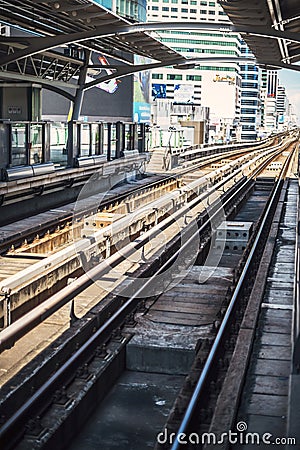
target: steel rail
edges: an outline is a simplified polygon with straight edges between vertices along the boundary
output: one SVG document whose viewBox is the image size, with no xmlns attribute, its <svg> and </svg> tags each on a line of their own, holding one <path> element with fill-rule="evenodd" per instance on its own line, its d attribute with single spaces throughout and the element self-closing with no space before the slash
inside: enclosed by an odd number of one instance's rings
<svg viewBox="0 0 300 450">
<path fill-rule="evenodd" d="M 15 292 L 23 282 L 24 284 L 28 278 L 33 278 L 42 271 L 46 273 L 61 264 L 68 259 L 75 257 L 77 252 L 86 252 L 96 250 L 98 245 L 106 239 L 104 235 L 107 232 L 117 234 L 123 231 L 131 223 L 140 221 L 142 217 L 150 211 L 154 212 L 154 208 L 158 209 L 168 207 L 169 214 L 174 209 L 175 203 L 181 200 L 183 191 L 188 195 L 192 192 L 196 192 L 199 196 L 201 188 L 203 191 L 203 180 L 207 183 L 211 182 L 211 177 L 216 184 L 218 181 L 217 177 L 223 177 L 223 171 L 233 171 L 235 166 L 240 167 L 243 163 L 245 169 L 250 165 L 262 158 L 264 158 L 267 154 L 276 150 L 281 151 L 281 146 L 277 145 L 263 152 L 256 150 L 253 157 L 252 155 L 243 156 L 238 159 L 227 164 L 222 169 L 217 169 L 212 173 L 192 182 L 178 190 L 175 190 L 151 202 L 147 205 L 116 221 L 113 227 L 111 225 L 96 232 L 93 236 L 93 244 L 89 238 L 84 238 L 76 243 L 76 248 L 70 246 L 62 250 L 10 277 L 0 283 L 1 292 Z M 169 206 L 172 201 L 173 206 Z M 194 204 L 189 201 L 189 205 Z"/>
<path fill-rule="evenodd" d="M 109 270 L 119 264 L 131 255 L 164 230 L 183 216 L 193 208 L 207 198 L 214 192 L 236 177 L 239 173 L 241 175 L 245 167 L 242 166 L 213 186 L 207 191 L 198 196 L 158 224 L 114 254 L 83 275 L 71 284 L 65 287 L 28 313 L 0 332 L 0 352 L 12 345 L 20 338 L 71 300 L 83 290 L 90 286 L 95 280 L 109 272 Z M 277 149 L 267 156 L 271 159 L 284 150 Z M 244 165 L 249 166 L 254 162 L 250 161 Z M 256 156 L 257 161 L 264 156 Z"/>
<path fill-rule="evenodd" d="M 109 199 L 101 201 L 101 203 L 95 207 L 81 210 L 79 212 L 71 213 L 67 213 L 57 220 L 53 220 L 49 225 L 48 221 L 45 226 L 41 225 L 34 233 L 38 232 L 40 233 L 58 225 L 74 219 L 74 218 L 78 219 L 87 214 L 91 214 L 95 213 L 109 205 L 115 201 L 125 200 L 128 195 L 137 194 L 146 189 L 151 189 L 162 183 L 174 180 L 175 181 L 179 179 L 184 175 L 191 172 L 191 168 L 184 168 L 178 173 L 165 176 L 162 180 L 151 182 L 144 186 L 135 188 L 128 193 L 120 194 L 119 195 Z M 268 144 L 267 138 L 262 144 L 261 142 L 256 146 L 250 146 L 249 148 L 244 146 L 241 148 L 226 151 L 226 147 L 223 152 L 217 152 L 215 156 L 211 155 L 202 158 L 202 161 L 197 163 L 192 169 L 194 171 L 208 164 L 225 156 L 235 155 L 239 151 L 241 154 L 244 147 L 246 152 L 252 149 L 254 151 L 260 148 L 263 150 Z M 28 231 L 21 236 L 19 235 L 9 239 L 1 240 L 0 238 L 0 254 L 4 253 L 7 249 L 8 246 L 14 245 L 22 239 L 27 239 L 33 236 L 32 232 L 29 228 Z M 217 147 L 198 149 L 201 151 L 208 151 L 217 149 L 222 147 Z M 241 144 L 236 144 L 240 146 Z"/>
<path fill-rule="evenodd" d="M 128 244 L 122 249 L 102 262 L 97 266 L 86 273 L 69 285 L 65 287 L 38 306 L 32 311 L 26 314 L 8 327 L 0 332 L 0 351 L 15 343 L 21 337 L 59 309 L 65 304 L 93 283 L 95 279 L 106 274 L 112 268 L 126 259 L 152 239 L 159 233 L 168 227 L 184 214 L 182 210 L 190 210 L 191 202 L 157 225 L 132 242 Z M 222 186 L 225 182 L 221 181 L 215 186 L 193 201 L 194 204 L 198 204 L 212 194 L 217 188 Z M 229 177 L 232 178 L 237 175 L 235 173 Z M 226 182 L 229 181 L 227 176 Z"/>
<path fill-rule="evenodd" d="M 203 395 L 206 382 L 209 377 L 217 358 L 218 353 L 223 342 L 223 338 L 229 327 L 231 325 L 232 315 L 236 305 L 244 282 L 247 276 L 252 261 L 268 220 L 276 203 L 283 184 L 283 179 L 293 152 L 291 152 L 286 161 L 271 197 L 251 249 L 237 284 L 233 293 L 229 304 L 214 341 L 199 378 L 188 406 L 175 437 L 175 441 L 172 445 L 171 450 L 178 450 L 183 447 L 181 441 L 182 436 L 187 437 L 188 427 L 192 419 L 194 411 L 201 401 L 201 395 Z"/>
<path fill-rule="evenodd" d="M 119 325 L 129 312 L 135 309 L 139 301 L 139 297 L 155 280 L 158 275 L 166 270 L 169 266 L 184 250 L 188 249 L 190 245 L 201 231 L 204 231 L 211 220 L 212 215 L 193 235 L 189 237 L 182 247 L 173 254 L 168 261 L 163 264 L 154 275 L 147 280 L 101 327 L 45 382 L 6 422 L 0 429 L 0 443 L 8 442 L 8 435 L 13 432 L 12 428 L 21 431 L 24 427 L 24 420 L 30 419 L 32 412 L 42 405 L 42 401 L 51 402 L 51 395 L 61 382 L 61 378 L 69 376 L 76 371 L 76 367 L 86 359 L 86 351 L 90 354 L 95 350 L 98 345 L 106 339 L 115 327 Z M 237 189 L 226 201 L 223 205 L 218 208 L 213 214 L 215 216 L 225 207 L 225 203 L 229 203 L 232 199 L 239 195 L 258 173 L 263 170 L 261 166 L 254 171 L 252 177 L 245 180 L 244 184 Z M 55 294 L 52 298 L 59 296 L 63 304 L 70 300 L 74 295 L 74 285 L 76 285 L 75 292 L 82 292 L 82 284 L 77 280 L 68 287 L 68 291 L 72 285 L 73 291 L 70 297 L 65 301 L 65 294 Z M 85 286 L 93 283 L 93 275 L 89 278 L 87 274 L 81 277 L 84 281 Z M 268 161 L 264 161 L 264 168 L 274 157 L 274 155 L 269 155 Z M 89 270 L 89 274 L 100 275 L 96 269 Z M 147 233 L 149 239 L 151 230 L 142 236 L 144 237 Z M 143 245 L 141 241 L 138 245 Z M 182 211 L 180 209 L 177 213 Z"/>
<path fill-rule="evenodd" d="M 61 378 L 67 379 L 69 373 L 75 373 L 80 361 L 83 359 L 87 352 L 89 354 L 106 339 L 111 331 L 119 325 L 120 319 L 129 314 L 129 310 L 134 310 L 139 300 L 138 296 L 148 287 L 151 282 L 155 281 L 156 277 L 166 269 L 178 256 L 192 241 L 198 232 L 189 238 L 189 239 L 171 258 L 160 267 L 158 271 L 115 312 L 68 360 L 13 414 L 0 429 L 0 442 L 10 442 L 9 434 L 13 434 L 13 430 L 22 430 L 27 419 L 29 419 L 35 409 L 45 401 L 49 403 L 53 393 L 61 384 Z M 90 285 L 94 281 L 84 275 L 86 286 Z M 61 299 L 64 304 L 74 297 L 74 290 L 65 303 L 66 296 Z M 207 225 L 207 222 L 201 226 L 199 232 L 203 231 Z M 81 282 L 78 293 L 82 291 L 83 287 Z M 74 287 L 75 282 L 70 286 Z M 245 184 L 250 182 L 246 180 Z M 17 437 L 14 435 L 13 440 Z"/>
</svg>

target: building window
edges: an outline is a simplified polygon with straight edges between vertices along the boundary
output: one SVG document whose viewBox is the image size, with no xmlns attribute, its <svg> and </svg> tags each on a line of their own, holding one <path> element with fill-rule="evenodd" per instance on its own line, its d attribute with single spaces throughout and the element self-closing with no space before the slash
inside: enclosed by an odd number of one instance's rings
<svg viewBox="0 0 300 450">
<path fill-rule="evenodd" d="M 256 109 L 248 108 L 243 108 L 242 107 L 241 112 L 242 115 L 247 114 L 256 114 Z"/>
<path fill-rule="evenodd" d="M 247 100 L 242 98 L 241 101 L 241 105 L 257 106 L 258 102 L 257 100 Z"/>
<path fill-rule="evenodd" d="M 178 10 L 178 8 L 173 7 L 172 9 L 171 7 L 171 12 L 177 12 Z"/>
<path fill-rule="evenodd" d="M 215 2 L 209 2 L 209 6 L 215 6 Z"/>
<path fill-rule="evenodd" d="M 249 88 L 258 89 L 258 83 L 252 82 L 253 83 L 249 82 L 242 82 L 242 88 Z"/>
<path fill-rule="evenodd" d="M 255 131 L 255 126 L 251 125 L 242 125 L 242 130 L 245 131 Z"/>
<path fill-rule="evenodd" d="M 200 10 L 200 14 L 207 14 L 207 10 Z"/>
<path fill-rule="evenodd" d="M 202 79 L 201 75 L 186 75 L 186 80 L 189 81 L 201 81 Z"/>
<path fill-rule="evenodd" d="M 163 79 L 163 74 L 161 74 L 153 73 L 152 75 L 152 79 Z"/>
<path fill-rule="evenodd" d="M 192 14 L 196 14 L 197 12 L 197 10 L 195 9 L 190 9 L 190 13 Z"/>
<path fill-rule="evenodd" d="M 243 123 L 254 123 L 256 122 L 256 118 L 254 117 L 242 117 L 241 120 Z"/>
<path fill-rule="evenodd" d="M 163 36 L 162 40 L 161 38 L 162 42 L 174 43 L 187 44 L 191 44 L 193 45 L 198 44 L 208 46 L 236 47 L 236 44 L 233 42 L 216 41 L 208 40 L 203 40 L 187 38 L 168 38 L 170 37 L 164 38 Z"/>
<path fill-rule="evenodd" d="M 209 14 L 210 15 L 215 15 L 215 11 L 211 11 L 210 9 Z"/>
<path fill-rule="evenodd" d="M 188 12 L 188 9 L 186 8 L 181 8 L 181 12 L 186 13 Z"/>
<path fill-rule="evenodd" d="M 242 97 L 251 97 L 256 98 L 258 95 L 257 91 L 243 91 L 242 93 Z"/>
<path fill-rule="evenodd" d="M 167 80 L 182 80 L 182 75 L 176 74 L 167 74 Z"/>
<path fill-rule="evenodd" d="M 257 74 L 253 74 L 245 73 L 247 74 L 242 74 L 242 80 L 254 80 L 254 81 L 258 80 L 258 76 Z"/>
<path fill-rule="evenodd" d="M 152 10 L 158 11 L 159 9 L 159 7 L 157 6 L 152 6 Z"/>
<path fill-rule="evenodd" d="M 249 65 L 240 65 L 241 70 L 244 71 L 251 71 L 258 72 L 258 67 Z"/>
<path fill-rule="evenodd" d="M 207 6 L 207 1 L 200 1 L 200 5 L 205 6 Z"/>
<path fill-rule="evenodd" d="M 162 7 L 162 11 L 169 11 L 169 7 Z"/>
</svg>

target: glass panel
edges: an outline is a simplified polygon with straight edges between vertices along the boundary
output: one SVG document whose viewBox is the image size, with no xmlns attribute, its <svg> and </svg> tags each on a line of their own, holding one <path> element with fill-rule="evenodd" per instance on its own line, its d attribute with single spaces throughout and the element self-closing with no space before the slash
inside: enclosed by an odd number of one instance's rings
<svg viewBox="0 0 300 450">
<path fill-rule="evenodd" d="M 67 149 L 68 131 L 68 127 L 67 123 L 56 122 L 51 124 L 50 131 L 50 161 L 57 165 L 66 166 L 67 164 Z"/>
<path fill-rule="evenodd" d="M 125 124 L 125 146 L 124 146 L 126 150 L 130 150 L 131 148 L 131 141 L 130 124 Z"/>
<path fill-rule="evenodd" d="M 98 153 L 99 137 L 99 125 L 97 124 L 92 124 L 92 154 L 94 155 Z"/>
<path fill-rule="evenodd" d="M 81 141 L 80 156 L 89 156 L 90 150 L 90 128 L 89 124 L 81 124 Z"/>
<path fill-rule="evenodd" d="M 113 124 L 111 126 L 111 157 L 112 159 L 116 157 L 116 126 L 117 125 Z"/>
<path fill-rule="evenodd" d="M 43 161 L 43 156 L 42 147 L 43 143 L 42 134 L 43 127 L 42 124 L 31 124 L 30 127 L 30 137 L 31 141 L 30 150 L 30 164 L 35 164 L 42 163 Z"/>
<path fill-rule="evenodd" d="M 23 124 L 12 124 L 12 146 L 11 165 L 13 166 L 24 165 L 28 164 L 26 158 L 26 126 Z"/>
<path fill-rule="evenodd" d="M 105 122 L 105 124 L 103 124 L 103 146 L 102 153 L 105 155 L 107 155 L 108 147 L 108 126 Z"/>
</svg>

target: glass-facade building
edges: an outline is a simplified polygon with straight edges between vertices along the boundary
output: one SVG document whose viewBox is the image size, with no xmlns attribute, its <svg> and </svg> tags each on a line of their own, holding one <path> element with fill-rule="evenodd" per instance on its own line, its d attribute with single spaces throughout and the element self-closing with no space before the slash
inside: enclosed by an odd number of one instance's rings
<svg viewBox="0 0 300 450">
<path fill-rule="evenodd" d="M 259 96 L 260 89 L 259 70 L 257 66 L 249 63 L 245 64 L 240 63 L 240 68 L 242 80 L 241 91 L 241 113 L 240 118 L 241 136 L 241 140 L 256 140 L 258 134 L 260 101 Z M 242 56 L 253 56 L 250 50 L 243 40 L 241 49 L 242 53 Z"/>
<path fill-rule="evenodd" d="M 152 102 L 156 99 L 158 95 L 175 102 L 185 102 L 210 108 L 210 141 L 227 140 L 236 139 L 241 110 L 241 78 L 239 64 L 234 62 L 217 62 L 208 58 L 223 56 L 241 57 L 241 37 L 236 33 L 226 33 L 215 30 L 191 31 L 185 31 L 183 25 L 183 30 L 166 30 L 158 32 L 161 41 L 188 58 L 206 57 L 204 61 L 192 69 L 182 70 L 168 67 L 154 70 L 152 74 Z M 220 5 L 216 1 L 176 0 L 148 0 L 148 21 L 206 22 L 230 22 Z"/>
<path fill-rule="evenodd" d="M 95 2 L 102 6 L 131 21 L 138 22 L 143 22 L 147 20 L 147 0 L 95 0 Z"/>
</svg>

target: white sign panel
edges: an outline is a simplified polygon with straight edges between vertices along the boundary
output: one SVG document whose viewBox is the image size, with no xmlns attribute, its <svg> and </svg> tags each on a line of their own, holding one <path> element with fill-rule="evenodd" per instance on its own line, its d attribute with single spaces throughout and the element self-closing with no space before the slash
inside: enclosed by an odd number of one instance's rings
<svg viewBox="0 0 300 450">
<path fill-rule="evenodd" d="M 188 102 L 192 102 L 194 98 L 194 86 L 189 84 L 178 84 L 174 86 L 174 101 L 177 102 L 184 102 L 184 103 Z"/>
<path fill-rule="evenodd" d="M 236 80 L 234 72 L 217 72 L 207 71 L 206 74 L 203 70 L 202 79 L 202 104 L 210 108 L 210 114 L 217 119 L 233 119 L 235 116 L 236 107 L 238 100 L 238 88 L 236 85 Z"/>
</svg>

